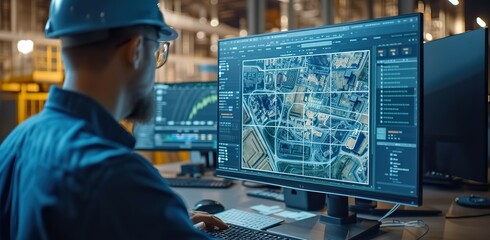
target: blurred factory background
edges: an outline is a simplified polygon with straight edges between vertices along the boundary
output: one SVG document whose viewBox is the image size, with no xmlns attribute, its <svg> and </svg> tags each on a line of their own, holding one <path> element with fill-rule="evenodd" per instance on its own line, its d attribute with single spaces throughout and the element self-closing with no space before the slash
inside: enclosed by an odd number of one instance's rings
<svg viewBox="0 0 490 240">
<path fill-rule="evenodd" d="M 217 77 L 217 39 L 262 33 L 333 24 L 417 12 L 424 13 L 425 42 L 485 26 L 490 20 L 490 0 L 425 0 L 421 1 L 411 0 L 204 0 L 200 1 L 190 0 L 160 0 L 160 7 L 166 17 L 166 22 L 180 32 L 180 36 L 171 46 L 171 53 L 168 64 L 157 71 L 155 82 L 164 82 L 215 81 Z M 0 0 L 0 143 L 16 125 L 43 108 L 49 86 L 54 84 L 62 85 L 64 76 L 60 53 L 60 41 L 44 39 L 44 28 L 49 12 L 50 0 Z"/>
</svg>

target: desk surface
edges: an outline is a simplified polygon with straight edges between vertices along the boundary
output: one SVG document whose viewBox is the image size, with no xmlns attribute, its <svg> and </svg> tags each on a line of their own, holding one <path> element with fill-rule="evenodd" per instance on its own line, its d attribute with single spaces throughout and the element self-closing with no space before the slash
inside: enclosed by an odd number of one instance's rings
<svg viewBox="0 0 490 240">
<path fill-rule="evenodd" d="M 454 203 L 454 199 L 459 196 L 473 194 L 490 197 L 490 192 L 473 191 L 460 189 L 441 189 L 436 187 L 424 186 L 423 197 L 423 206 L 437 209 L 442 211 L 442 216 L 428 217 L 388 218 L 388 220 L 393 219 L 398 219 L 403 221 L 416 220 L 422 220 L 430 227 L 428 233 L 422 239 L 465 239 L 469 240 L 480 239 L 490 239 L 490 229 L 486 229 L 490 226 L 490 216 L 450 219 L 446 219 L 445 215 L 449 212 L 472 215 L 476 213 L 490 213 L 490 209 L 476 210 L 462 207 Z M 224 205 L 226 209 L 233 208 L 254 212 L 250 207 L 258 204 L 271 205 L 279 205 L 285 209 L 284 203 L 247 196 L 246 192 L 252 190 L 243 186 L 237 181 L 231 188 L 223 189 L 173 188 L 184 200 L 189 209 L 198 201 L 204 199 L 211 199 L 219 201 Z M 380 233 L 375 239 L 415 239 L 422 234 L 425 230 L 424 228 L 411 228 L 391 227 L 389 228 L 381 228 Z M 159 171 L 165 176 L 174 177 L 179 170 L 179 165 L 174 164 L 156 166 Z M 326 213 L 326 210 L 320 212 L 316 212 L 317 214 Z M 294 212 L 299 210 L 291 209 Z M 286 220 L 286 224 L 291 221 Z"/>
</svg>

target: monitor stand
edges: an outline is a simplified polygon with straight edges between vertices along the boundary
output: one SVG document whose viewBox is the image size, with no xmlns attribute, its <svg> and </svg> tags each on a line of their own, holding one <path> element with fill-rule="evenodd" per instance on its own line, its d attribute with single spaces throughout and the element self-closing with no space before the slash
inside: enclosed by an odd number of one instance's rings
<svg viewBox="0 0 490 240">
<path fill-rule="evenodd" d="M 312 192 L 293 189 L 287 188 L 283 188 L 284 202 L 287 208 L 293 208 L 308 211 L 315 211 L 322 210 L 325 206 L 326 195 L 323 193 Z"/>
<path fill-rule="evenodd" d="M 328 209 L 328 216 L 323 215 L 281 225 L 267 230 L 269 231 L 289 236 L 306 239 L 367 239 L 378 233 L 380 222 L 364 220 L 357 217 L 355 213 L 349 212 L 348 205 L 348 197 L 332 195 L 328 195 L 327 205 Z"/>
<path fill-rule="evenodd" d="M 206 170 L 214 170 L 216 163 L 217 158 L 216 151 L 191 151 L 190 154 L 190 159 L 192 163 L 203 163 L 205 167 Z"/>
<path fill-rule="evenodd" d="M 365 214 L 369 215 L 382 217 L 388 212 L 390 211 L 393 205 L 382 206 L 378 206 L 377 202 L 369 200 L 359 199 L 355 198 L 355 205 L 350 205 L 349 208 L 350 211 L 355 212 L 359 214 Z M 400 217 L 423 216 L 437 216 L 441 215 L 442 211 L 436 209 L 425 207 L 415 207 L 401 206 L 394 212 L 389 217 Z"/>
</svg>

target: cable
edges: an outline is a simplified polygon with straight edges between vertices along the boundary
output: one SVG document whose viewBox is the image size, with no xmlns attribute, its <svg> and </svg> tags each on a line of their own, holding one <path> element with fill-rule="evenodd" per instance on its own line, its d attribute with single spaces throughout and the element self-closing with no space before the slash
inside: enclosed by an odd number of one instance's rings
<svg viewBox="0 0 490 240">
<path fill-rule="evenodd" d="M 405 227 L 420 228 L 424 228 L 426 229 L 421 235 L 416 238 L 417 240 L 422 238 L 428 233 L 430 228 L 425 222 L 421 220 L 417 220 L 411 221 L 406 222 L 398 220 L 392 220 L 390 221 L 383 221 L 380 227 Z"/>
<path fill-rule="evenodd" d="M 420 236 L 415 239 L 418 240 L 422 238 L 428 233 L 430 228 L 429 225 L 428 226 L 425 222 L 424 225 L 425 228 L 426 226 L 426 231 Z"/>
<path fill-rule="evenodd" d="M 402 221 L 398 220 L 390 220 L 386 221 L 383 221 L 381 226 L 379 227 L 411 227 L 418 228 L 423 227 L 426 225 L 424 221 L 420 220 L 409 221 L 407 222 Z"/>
<path fill-rule="evenodd" d="M 381 222 L 386 218 L 389 216 L 398 209 L 401 205 L 399 204 L 395 204 L 385 215 L 378 220 L 380 222 Z"/>
<path fill-rule="evenodd" d="M 383 220 L 389 216 L 394 212 L 401 206 L 400 204 L 396 204 L 382 217 L 378 220 L 381 224 L 380 227 L 410 227 L 419 228 L 423 227 L 427 229 L 420 236 L 416 238 L 417 240 L 422 238 L 423 237 L 428 233 L 430 228 L 429 227 L 424 221 L 420 220 L 411 221 L 405 222 L 399 220 L 383 221 Z"/>
</svg>

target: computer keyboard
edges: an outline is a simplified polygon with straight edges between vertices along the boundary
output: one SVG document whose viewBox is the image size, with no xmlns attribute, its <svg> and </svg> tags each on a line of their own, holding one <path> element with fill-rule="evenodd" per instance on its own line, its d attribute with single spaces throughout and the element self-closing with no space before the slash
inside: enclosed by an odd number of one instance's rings
<svg viewBox="0 0 490 240">
<path fill-rule="evenodd" d="M 230 239 L 243 240 L 256 240 L 254 239 L 261 240 L 265 239 L 278 240 L 292 240 L 296 238 L 288 237 L 273 233 L 265 231 L 247 228 L 237 225 L 229 224 L 229 229 L 213 232 L 208 232 L 210 235 L 219 239 L 232 240 Z"/>
<path fill-rule="evenodd" d="M 280 189 L 259 189 L 261 190 L 256 190 L 248 191 L 247 194 L 249 196 L 261 198 L 266 199 L 283 202 L 284 200 L 284 195 Z"/>
<path fill-rule="evenodd" d="M 228 224 L 232 224 L 240 226 L 247 228 L 258 230 L 262 230 L 279 224 L 285 220 L 277 218 L 263 215 L 255 213 L 252 213 L 236 209 L 230 209 L 216 214 L 214 215 L 219 218 L 224 222 Z"/>
<path fill-rule="evenodd" d="M 232 180 L 222 179 L 200 178 L 166 178 L 167 181 L 170 186 L 175 187 L 180 187 L 201 188 L 227 188 L 231 186 L 232 184 Z"/>
</svg>

